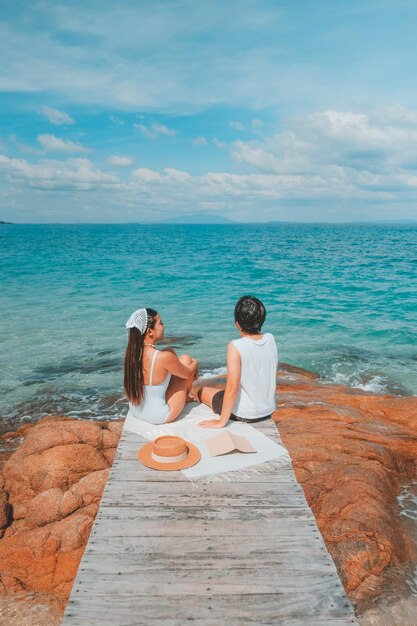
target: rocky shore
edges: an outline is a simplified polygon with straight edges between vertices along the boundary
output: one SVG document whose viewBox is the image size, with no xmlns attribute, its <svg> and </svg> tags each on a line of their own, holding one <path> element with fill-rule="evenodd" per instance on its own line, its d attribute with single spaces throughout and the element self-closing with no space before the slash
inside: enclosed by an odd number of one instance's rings
<svg viewBox="0 0 417 626">
<path fill-rule="evenodd" d="M 26 597 L 16 597 L 20 614 L 10 624 L 30 624 L 33 613 L 41 603 L 49 616 L 45 624 L 57 624 L 64 608 L 94 521 L 122 430 L 122 421 L 103 422 L 79 420 L 62 417 L 47 417 L 34 424 L 26 424 L 13 433 L 4 433 L 2 440 L 21 443 L 3 464 L 0 483 L 0 590 L 3 594 L 18 593 Z M 10 614 L 12 606 L 9 596 L 7 601 L 0 596 L 0 619 L 4 610 L 9 621 L 14 616 Z"/>
<path fill-rule="evenodd" d="M 400 513 L 398 497 L 404 486 L 413 483 L 417 474 L 417 398 L 375 395 L 340 386 L 327 384 L 302 376 L 285 375 L 279 379 L 279 408 L 274 416 L 284 444 L 290 452 L 296 476 L 303 488 L 326 544 L 334 560 L 345 588 L 364 624 L 410 625 L 414 623 L 417 606 L 417 598 L 410 598 L 410 586 L 417 562 L 417 521 L 410 525 Z"/>
<path fill-rule="evenodd" d="M 278 376 L 278 408 L 274 416 L 282 438 L 291 455 L 296 475 L 302 486 L 346 590 L 366 624 L 383 624 L 381 615 L 391 611 L 388 623 L 393 624 L 393 608 L 405 603 L 405 610 L 415 611 L 415 605 L 410 607 L 410 584 L 417 562 L 417 525 L 413 528 L 400 513 L 397 499 L 403 487 L 415 480 L 417 467 L 417 398 L 374 395 L 320 381 L 313 375 L 296 368 L 290 368 Z M 1 436 L 5 449 L 0 460 L 0 620 L 7 618 L 7 624 L 58 624 L 64 608 L 97 511 L 122 429 L 122 420 L 108 422 L 80 420 L 50 416 Z M 406 625 L 403 614 L 398 624 Z"/>
</svg>

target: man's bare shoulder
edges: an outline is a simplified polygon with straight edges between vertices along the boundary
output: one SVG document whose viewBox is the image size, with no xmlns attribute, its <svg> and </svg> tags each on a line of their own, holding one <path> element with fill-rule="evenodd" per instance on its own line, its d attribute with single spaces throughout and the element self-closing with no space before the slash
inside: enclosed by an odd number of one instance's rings
<svg viewBox="0 0 417 626">
<path fill-rule="evenodd" d="M 234 342 L 236 340 L 231 340 L 233 341 L 230 341 L 227 347 L 227 352 L 232 354 L 236 354 L 239 355 L 239 351 L 236 346 Z"/>
</svg>

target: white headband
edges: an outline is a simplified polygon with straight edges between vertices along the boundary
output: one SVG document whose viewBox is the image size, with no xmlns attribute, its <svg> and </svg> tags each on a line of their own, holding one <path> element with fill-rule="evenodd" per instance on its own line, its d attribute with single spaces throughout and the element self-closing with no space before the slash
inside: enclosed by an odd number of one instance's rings
<svg viewBox="0 0 417 626">
<path fill-rule="evenodd" d="M 141 334 L 143 334 L 146 332 L 148 324 L 148 315 L 146 309 L 142 308 L 135 311 L 130 317 L 126 323 L 126 330 L 134 327 L 138 329 Z"/>
</svg>

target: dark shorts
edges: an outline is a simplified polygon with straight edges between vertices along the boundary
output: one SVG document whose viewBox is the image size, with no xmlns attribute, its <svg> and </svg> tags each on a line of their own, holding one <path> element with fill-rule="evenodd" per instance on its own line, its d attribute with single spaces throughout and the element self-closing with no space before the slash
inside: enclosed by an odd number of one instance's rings
<svg viewBox="0 0 417 626">
<path fill-rule="evenodd" d="M 224 397 L 225 391 L 221 390 L 214 395 L 212 399 L 212 406 L 213 412 L 219 415 L 221 414 Z M 231 420 L 242 422 L 247 422 L 249 423 L 262 421 L 266 419 L 271 418 L 271 414 L 262 417 L 251 419 L 240 417 L 233 414 L 229 415 Z"/>
</svg>

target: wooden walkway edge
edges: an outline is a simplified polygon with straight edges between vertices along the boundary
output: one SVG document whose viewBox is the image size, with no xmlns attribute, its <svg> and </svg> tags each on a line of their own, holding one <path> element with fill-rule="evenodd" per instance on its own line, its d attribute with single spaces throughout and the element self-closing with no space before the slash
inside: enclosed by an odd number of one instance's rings
<svg viewBox="0 0 417 626">
<path fill-rule="evenodd" d="M 136 459 L 137 450 L 146 442 L 138 435 L 123 431 L 94 525 L 75 580 L 61 626 L 140 626 L 161 624 L 168 626 L 196 623 L 200 626 L 282 625 L 335 626 L 358 624 L 351 604 L 343 589 L 334 564 L 290 464 L 270 474 L 260 474 L 242 482 L 209 484 L 196 487 L 179 472 L 158 472 L 143 467 Z M 275 424 L 271 421 L 255 424 L 267 435 L 281 443 Z"/>
</svg>

